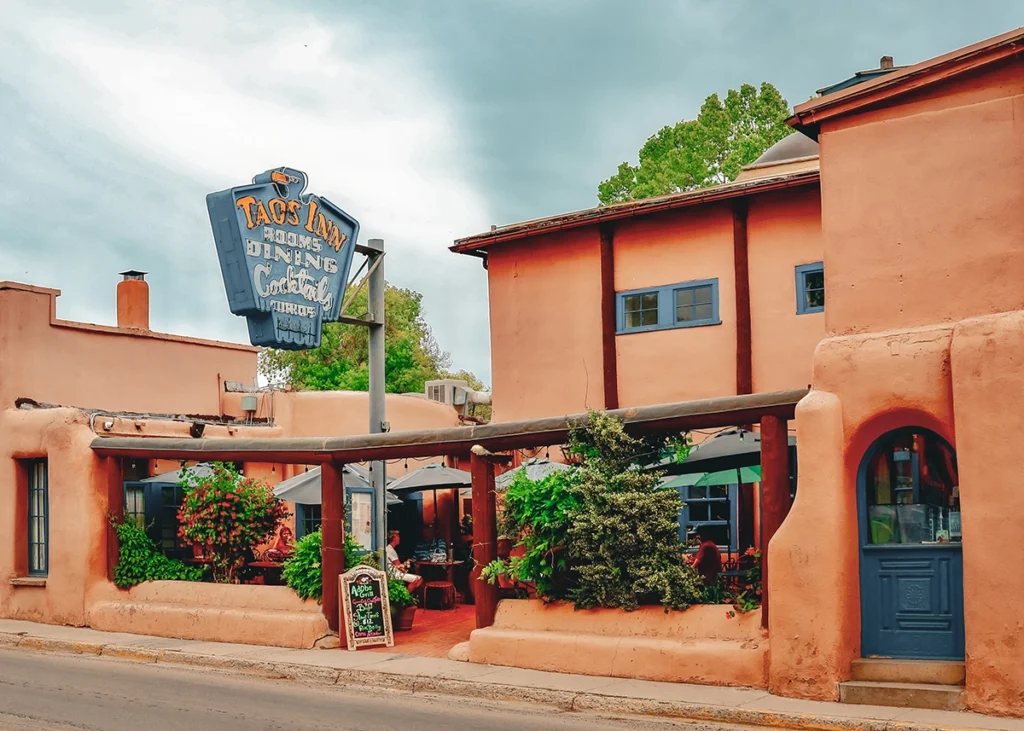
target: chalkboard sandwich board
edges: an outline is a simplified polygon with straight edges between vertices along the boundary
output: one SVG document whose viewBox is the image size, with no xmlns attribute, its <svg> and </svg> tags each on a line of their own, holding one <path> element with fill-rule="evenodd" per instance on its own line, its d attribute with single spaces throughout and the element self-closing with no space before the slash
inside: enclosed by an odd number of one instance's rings
<svg viewBox="0 0 1024 731">
<path fill-rule="evenodd" d="M 348 649 L 354 652 L 357 648 L 379 645 L 394 646 L 394 642 L 386 573 L 367 566 L 359 566 L 339 576 L 339 588 Z"/>
</svg>

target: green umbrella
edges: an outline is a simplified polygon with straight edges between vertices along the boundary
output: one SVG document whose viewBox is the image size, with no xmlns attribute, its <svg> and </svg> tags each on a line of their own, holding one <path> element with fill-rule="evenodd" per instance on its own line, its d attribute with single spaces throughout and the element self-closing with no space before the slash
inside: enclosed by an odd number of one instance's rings
<svg viewBox="0 0 1024 731">
<path fill-rule="evenodd" d="M 691 486 L 719 486 L 723 485 L 756 483 L 761 481 L 761 466 L 743 467 L 738 470 L 727 470 L 711 473 L 698 473 L 684 474 L 663 483 L 662 488 L 677 488 Z"/>
</svg>

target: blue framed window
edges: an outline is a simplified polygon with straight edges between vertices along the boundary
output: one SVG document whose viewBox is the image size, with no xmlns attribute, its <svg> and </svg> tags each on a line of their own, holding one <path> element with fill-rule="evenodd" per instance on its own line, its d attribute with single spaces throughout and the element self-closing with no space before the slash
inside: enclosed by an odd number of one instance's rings
<svg viewBox="0 0 1024 731">
<path fill-rule="evenodd" d="M 297 504 L 295 505 L 296 511 L 295 521 L 296 525 L 295 536 L 296 540 L 306 535 L 319 531 L 321 527 L 322 511 L 322 506 L 319 504 Z"/>
<path fill-rule="evenodd" d="M 48 572 L 48 471 L 46 459 L 32 461 L 28 463 L 28 572 L 32 576 L 46 576 Z"/>
<path fill-rule="evenodd" d="M 688 486 L 680 488 L 680 494 L 685 504 L 679 522 L 680 539 L 685 543 L 691 530 L 699 531 L 703 538 L 710 538 L 723 550 L 738 551 L 738 485 L 725 485 Z"/>
<path fill-rule="evenodd" d="M 617 293 L 617 333 L 621 334 L 666 329 L 713 325 L 720 324 L 719 309 L 718 278 L 659 286 L 647 289 L 626 291 Z"/>
<path fill-rule="evenodd" d="M 824 312 L 825 303 L 825 287 L 823 262 L 796 266 L 796 284 L 797 314 L 807 314 Z"/>
</svg>

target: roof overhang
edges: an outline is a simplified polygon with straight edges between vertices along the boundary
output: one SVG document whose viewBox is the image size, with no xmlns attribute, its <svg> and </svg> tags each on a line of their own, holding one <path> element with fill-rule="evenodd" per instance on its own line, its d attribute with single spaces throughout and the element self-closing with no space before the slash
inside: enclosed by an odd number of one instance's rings
<svg viewBox="0 0 1024 731">
<path fill-rule="evenodd" d="M 746 180 L 738 180 L 713 187 L 599 207 L 513 224 L 472 236 L 457 240 L 450 249 L 457 253 L 479 255 L 488 247 L 498 243 L 522 239 L 534 236 L 617 220 L 770 192 L 782 189 L 819 183 L 819 170 L 798 171 Z"/>
<path fill-rule="evenodd" d="M 786 122 L 808 136 L 817 139 L 822 122 L 865 109 L 883 105 L 898 97 L 944 82 L 954 77 L 1003 61 L 1022 52 L 1024 37 L 1024 26 L 1007 33 L 920 63 L 906 67 L 822 97 L 813 99 L 795 107 L 794 114 Z"/>
<path fill-rule="evenodd" d="M 477 444 L 494 453 L 517 449 L 564 444 L 568 441 L 570 429 L 587 423 L 588 413 L 523 421 L 417 431 L 324 438 L 218 438 L 111 437 L 97 436 L 90 445 L 98 456 L 107 457 L 201 461 L 284 463 L 288 464 L 355 463 L 378 460 L 467 454 Z M 765 415 L 792 420 L 798 402 L 808 393 L 806 389 L 790 391 L 744 395 L 615 410 L 610 413 L 622 419 L 628 431 L 636 433 L 664 433 L 758 423 Z"/>
</svg>

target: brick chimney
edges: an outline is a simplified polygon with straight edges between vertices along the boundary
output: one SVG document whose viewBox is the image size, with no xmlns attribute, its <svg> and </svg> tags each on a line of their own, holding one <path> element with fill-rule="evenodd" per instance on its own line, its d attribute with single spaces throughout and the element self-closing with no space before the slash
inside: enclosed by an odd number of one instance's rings
<svg viewBox="0 0 1024 731">
<path fill-rule="evenodd" d="M 894 65 L 894 60 L 892 56 L 883 56 L 880 60 L 880 69 L 885 70 L 889 70 L 893 69 Z"/>
<path fill-rule="evenodd" d="M 149 330 L 149 288 L 145 278 L 146 272 L 130 270 L 121 273 L 123 280 L 117 285 L 117 326 L 121 329 L 128 329 Z"/>
</svg>

